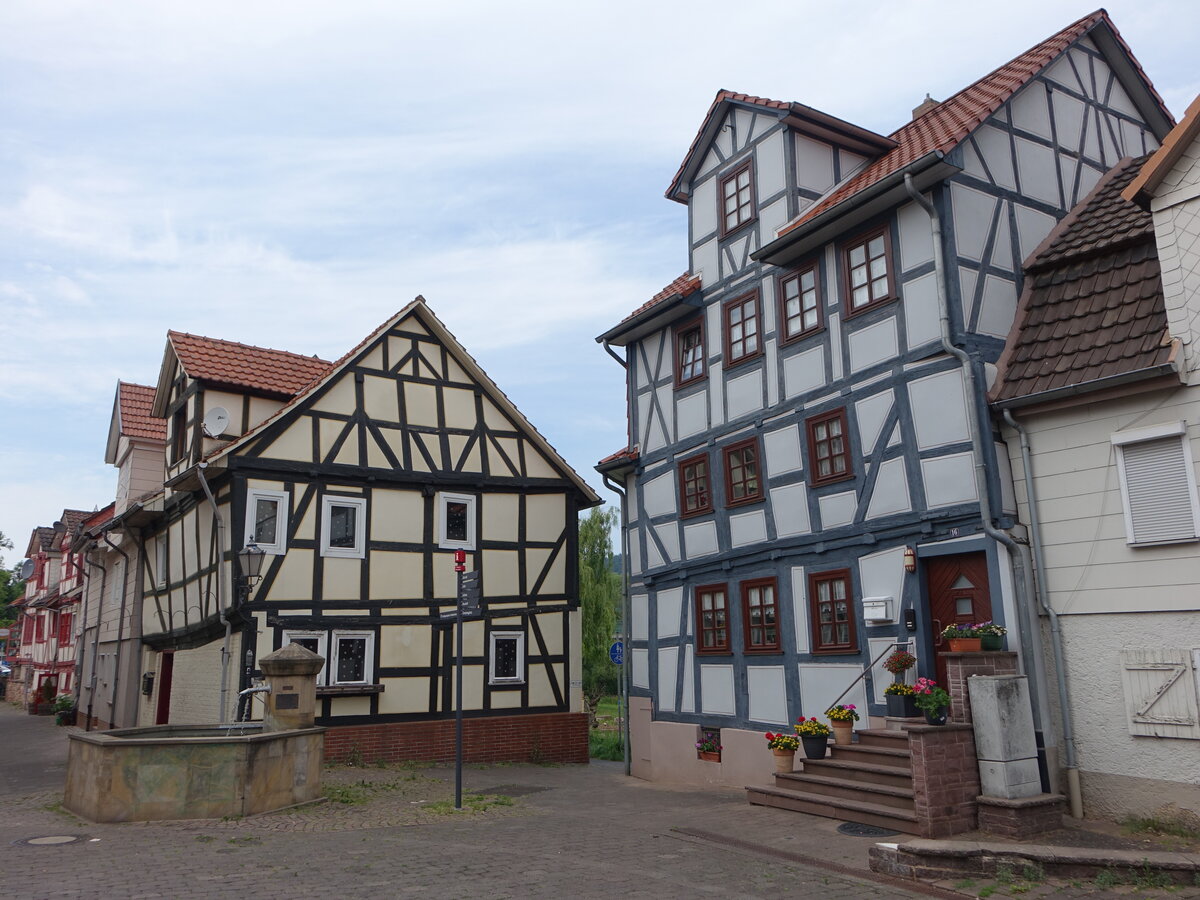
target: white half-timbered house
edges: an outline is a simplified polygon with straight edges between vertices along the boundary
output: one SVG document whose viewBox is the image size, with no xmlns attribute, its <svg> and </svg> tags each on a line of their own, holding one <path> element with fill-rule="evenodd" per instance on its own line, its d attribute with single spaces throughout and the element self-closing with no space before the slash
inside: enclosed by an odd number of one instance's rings
<svg viewBox="0 0 1200 900">
<path fill-rule="evenodd" d="M 986 389 L 1016 312 L 1022 261 L 1119 158 L 1155 150 L 1174 122 L 1108 17 L 1102 10 L 1071 25 L 940 103 L 927 99 L 899 129 L 884 136 L 806 106 L 720 91 L 666 194 L 688 207 L 689 271 L 597 340 L 625 350 L 630 444 L 597 468 L 624 493 L 630 598 L 633 765 L 644 777 L 748 783 L 770 765 L 761 734 L 823 711 L 837 698 L 882 716 L 886 677 L 859 678 L 892 641 L 913 640 L 923 675 L 938 677 L 943 663 L 939 630 L 952 622 L 994 620 L 1009 627 L 1009 649 L 1024 651 L 1031 641 L 1027 553 L 1010 533 L 1016 510 L 1007 455 L 987 414 Z M 717 730 L 724 749 L 720 767 L 695 760 L 698 729 Z M 1035 679 L 1040 731 L 1054 753 L 1035 652 L 1022 661 Z"/>
<path fill-rule="evenodd" d="M 144 671 L 154 673 L 142 720 L 200 721 L 233 716 L 237 691 L 251 685 L 257 658 L 294 641 L 327 658 L 318 687 L 318 724 L 327 725 L 327 754 L 371 759 L 442 758 L 452 755 L 455 574 L 454 552 L 465 550 L 468 570 L 481 573 L 483 614 L 465 625 L 463 682 L 468 758 L 587 761 L 587 719 L 582 710 L 577 568 L 577 513 L 600 500 L 504 395 L 418 297 L 336 363 L 171 333 L 154 410 L 167 421 L 168 469 L 162 518 L 142 532 L 152 564 L 142 570 Z M 261 580 L 248 585 L 238 570 L 236 554 L 251 541 L 266 553 Z"/>
</svg>

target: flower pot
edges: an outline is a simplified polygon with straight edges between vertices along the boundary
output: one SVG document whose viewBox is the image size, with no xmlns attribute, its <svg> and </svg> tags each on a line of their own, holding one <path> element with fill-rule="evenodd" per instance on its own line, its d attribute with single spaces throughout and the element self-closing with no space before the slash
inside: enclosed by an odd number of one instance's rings
<svg viewBox="0 0 1200 900">
<path fill-rule="evenodd" d="M 714 762 L 720 762 L 721 758 L 719 751 L 707 751 L 699 750 L 698 753 L 698 758 L 702 760 Z"/>
<path fill-rule="evenodd" d="M 915 700 L 913 695 L 887 695 L 886 698 L 888 715 L 891 717 L 899 717 L 910 718 L 919 716 L 920 712 L 915 705 Z"/>
<path fill-rule="evenodd" d="M 834 742 L 840 745 L 848 745 L 852 743 L 853 725 L 853 721 L 831 721 L 830 724 L 833 732 Z"/>
<path fill-rule="evenodd" d="M 1003 650 L 1004 640 L 1004 636 L 995 634 L 986 634 L 981 636 L 981 649 L 985 651 L 998 651 Z"/>
<path fill-rule="evenodd" d="M 935 713 L 928 710 L 924 710 L 924 716 L 927 724 L 936 726 L 945 725 L 947 720 L 947 707 L 941 707 Z"/>
<path fill-rule="evenodd" d="M 814 736 L 803 735 L 801 741 L 806 759 L 823 759 L 827 753 L 828 735 Z"/>
<path fill-rule="evenodd" d="M 981 638 L 948 638 L 951 652 L 977 652 L 981 650 Z"/>
<path fill-rule="evenodd" d="M 795 750 L 773 749 L 772 752 L 774 756 L 775 768 L 776 772 L 783 773 L 789 773 L 794 771 Z"/>
</svg>

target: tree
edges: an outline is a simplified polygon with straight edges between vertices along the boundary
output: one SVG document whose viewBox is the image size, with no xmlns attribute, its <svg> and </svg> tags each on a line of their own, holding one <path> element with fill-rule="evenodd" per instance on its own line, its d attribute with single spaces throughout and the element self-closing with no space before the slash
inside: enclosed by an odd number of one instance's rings
<svg viewBox="0 0 1200 900">
<path fill-rule="evenodd" d="M 617 510 L 595 507 L 579 524 L 579 567 L 582 616 L 583 691 L 591 726 L 596 727 L 596 706 L 605 695 L 616 693 L 619 687 L 619 669 L 609 660 L 608 651 L 617 622 L 621 591 L 621 576 L 612 571 L 613 553 L 611 533 L 618 521 Z"/>
<path fill-rule="evenodd" d="M 19 577 L 19 567 L 8 569 L 4 567 L 4 559 L 0 554 L 0 626 L 5 626 L 15 620 L 15 613 L 10 605 L 23 594 L 23 583 Z M 12 542 L 4 533 L 0 531 L 0 550 L 11 550 L 14 546 Z"/>
</svg>

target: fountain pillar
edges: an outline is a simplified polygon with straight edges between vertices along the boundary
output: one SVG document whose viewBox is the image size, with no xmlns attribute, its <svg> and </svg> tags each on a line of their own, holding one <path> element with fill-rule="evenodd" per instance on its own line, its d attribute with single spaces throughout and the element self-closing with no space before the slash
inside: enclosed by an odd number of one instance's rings
<svg viewBox="0 0 1200 900">
<path fill-rule="evenodd" d="M 260 659 L 258 663 L 270 690 L 265 695 L 265 710 L 263 722 L 263 733 L 313 727 L 315 717 L 316 679 L 325 662 L 324 658 L 295 643 L 291 643 Z"/>
</svg>

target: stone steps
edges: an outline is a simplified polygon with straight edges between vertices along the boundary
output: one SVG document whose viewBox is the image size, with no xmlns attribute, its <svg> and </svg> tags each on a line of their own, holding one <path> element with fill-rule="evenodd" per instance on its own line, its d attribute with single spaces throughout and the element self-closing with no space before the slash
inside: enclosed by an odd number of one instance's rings
<svg viewBox="0 0 1200 900">
<path fill-rule="evenodd" d="M 861 781 L 852 781 L 842 778 L 805 773 L 777 773 L 775 777 L 775 787 L 784 790 L 852 800 L 914 811 L 914 796 L 912 787 L 879 784 Z"/>
<path fill-rule="evenodd" d="M 876 826 L 912 834 L 918 833 L 915 812 L 882 805 L 837 797 L 783 790 L 772 787 L 747 787 L 748 801 L 754 805 L 761 805 Z"/>
</svg>

